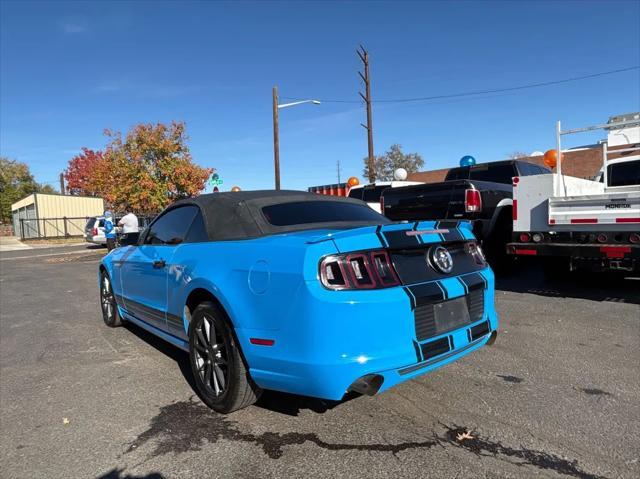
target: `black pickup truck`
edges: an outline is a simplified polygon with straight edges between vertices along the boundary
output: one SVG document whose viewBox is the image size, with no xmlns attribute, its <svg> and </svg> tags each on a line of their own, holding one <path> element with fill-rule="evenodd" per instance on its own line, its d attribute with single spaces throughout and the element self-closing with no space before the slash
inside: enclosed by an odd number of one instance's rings
<svg viewBox="0 0 640 479">
<path fill-rule="evenodd" d="M 393 220 L 455 220 L 466 219 L 472 221 L 475 235 L 482 241 L 489 260 L 495 268 L 500 269 L 507 263 L 506 244 L 511 240 L 512 226 L 512 202 L 513 192 L 512 177 L 523 176 L 549 173 L 551 171 L 538 165 L 518 160 L 507 160 L 453 168 L 447 173 L 444 183 L 431 183 L 386 189 L 381 196 L 382 214 Z"/>
</svg>

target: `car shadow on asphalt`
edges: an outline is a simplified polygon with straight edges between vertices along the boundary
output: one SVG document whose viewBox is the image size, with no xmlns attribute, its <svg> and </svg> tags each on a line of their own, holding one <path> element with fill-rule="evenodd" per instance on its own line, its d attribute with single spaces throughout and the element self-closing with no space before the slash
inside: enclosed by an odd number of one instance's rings
<svg viewBox="0 0 640 479">
<path fill-rule="evenodd" d="M 115 468 L 102 475 L 96 477 L 96 479 L 166 479 L 162 474 L 156 472 L 144 475 L 137 475 L 125 474 L 122 469 Z"/>
<path fill-rule="evenodd" d="M 268 390 L 265 390 L 255 406 L 259 408 L 290 416 L 298 416 L 301 411 L 309 410 L 315 413 L 322 414 L 334 408 L 359 396 L 355 393 L 349 393 L 340 401 L 333 401 Z M 196 395 L 202 400 L 197 390 L 191 368 L 188 354 L 182 350 L 132 323 L 124 322 L 124 326 L 133 334 L 176 362 L 184 378 Z"/>
<path fill-rule="evenodd" d="M 533 294 L 547 297 L 570 298 L 633 304 L 640 304 L 640 278 L 628 278 L 616 277 L 606 273 L 600 273 L 578 272 L 562 274 L 557 277 L 546 275 L 540 265 L 530 262 L 517 265 L 508 275 L 496 275 L 496 290 Z"/>
</svg>

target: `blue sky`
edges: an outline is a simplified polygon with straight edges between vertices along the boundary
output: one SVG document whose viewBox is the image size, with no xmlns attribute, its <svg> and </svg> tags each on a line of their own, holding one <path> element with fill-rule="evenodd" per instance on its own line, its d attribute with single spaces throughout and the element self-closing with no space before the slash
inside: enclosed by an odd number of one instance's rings
<svg viewBox="0 0 640 479">
<path fill-rule="evenodd" d="M 135 123 L 185 120 L 195 162 L 217 168 L 227 189 L 236 184 L 244 189 L 269 188 L 273 185 L 271 87 L 278 84 L 281 96 L 357 101 L 359 88 L 357 46 L 364 43 L 371 55 L 372 91 L 374 100 L 419 97 L 515 86 L 592 74 L 640 64 L 640 1 L 500 2 L 150 2 L 56 2 L 2 1 L 0 8 L 0 154 L 28 162 L 38 181 L 56 183 L 57 175 L 83 146 L 99 149 L 105 146 L 104 128 L 125 131 Z M 500 159 L 513 150 L 528 152 L 553 148 L 555 120 L 571 128 L 605 122 L 610 115 L 640 110 L 640 74 L 634 71 L 548 87 L 427 102 L 374 104 L 373 116 L 375 151 L 380 154 L 393 143 L 401 143 L 406 152 L 420 152 L 428 169 L 455 166 L 462 155 L 473 154 L 479 162 Z M 364 107 L 357 103 L 324 103 L 318 106 L 306 105 L 281 110 L 281 155 L 283 188 L 299 188 L 336 181 L 336 161 L 340 159 L 343 178 L 362 175 L 362 158 L 367 154 Z M 598 134 L 572 138 L 573 145 L 586 144 L 602 136 Z"/>
</svg>

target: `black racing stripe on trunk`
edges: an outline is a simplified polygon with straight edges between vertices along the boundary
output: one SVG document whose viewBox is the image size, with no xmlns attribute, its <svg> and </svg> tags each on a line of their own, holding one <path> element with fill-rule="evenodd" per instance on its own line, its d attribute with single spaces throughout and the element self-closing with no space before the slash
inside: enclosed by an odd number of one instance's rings
<svg viewBox="0 0 640 479">
<path fill-rule="evenodd" d="M 424 244 L 424 240 L 423 242 L 421 235 L 417 235 L 415 236 L 418 241 L 419 244 Z M 419 224 L 419 223 L 420 222 L 416 221 L 413 226 L 412 231 L 417 231 Z"/>
<path fill-rule="evenodd" d="M 439 282 L 435 281 L 434 282 L 426 283 L 410 286 L 408 288 L 410 292 L 415 297 L 415 306 L 418 307 L 422 305 L 428 304 L 444 300 L 448 297 L 446 290 L 443 286 L 439 285 Z"/>
<path fill-rule="evenodd" d="M 464 240 L 464 236 L 462 234 L 458 229 L 459 223 L 456 221 L 441 221 L 439 224 L 439 228 L 445 229 L 449 230 L 448 233 L 443 233 L 444 241 L 451 242 Z"/>
<path fill-rule="evenodd" d="M 436 230 L 437 230 L 441 228 L 440 226 L 441 222 L 439 221 L 437 221 L 434 226 Z M 440 240 L 440 242 L 444 242 L 445 241 L 444 236 L 442 233 L 438 233 Z"/>
<path fill-rule="evenodd" d="M 466 288 L 468 292 L 473 291 L 477 289 L 485 289 L 486 282 L 480 273 L 473 273 L 468 275 L 460 276 L 458 279 L 465 284 Z"/>
<path fill-rule="evenodd" d="M 415 235 L 408 235 L 406 234 L 408 230 L 398 230 L 396 231 L 383 231 L 382 233 L 389 247 L 393 249 L 402 248 L 409 248 L 414 247 L 421 244 Z"/>
<path fill-rule="evenodd" d="M 382 225 L 378 225 L 376 229 L 376 234 L 380 241 L 382 247 L 388 247 L 388 244 L 381 232 Z"/>
</svg>

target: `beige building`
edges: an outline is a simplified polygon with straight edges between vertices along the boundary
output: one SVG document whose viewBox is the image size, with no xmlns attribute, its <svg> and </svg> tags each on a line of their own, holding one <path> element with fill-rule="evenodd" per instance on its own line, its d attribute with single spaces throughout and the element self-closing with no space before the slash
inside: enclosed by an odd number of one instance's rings
<svg viewBox="0 0 640 479">
<path fill-rule="evenodd" d="M 15 235 L 24 239 L 33 238 L 50 238 L 76 236 L 84 235 L 84 228 L 88 217 L 100 215 L 104 212 L 104 202 L 102 198 L 52 194 L 34 193 L 11 205 Z"/>
</svg>

